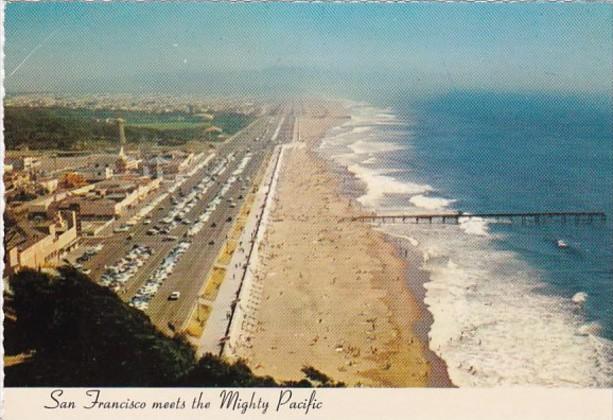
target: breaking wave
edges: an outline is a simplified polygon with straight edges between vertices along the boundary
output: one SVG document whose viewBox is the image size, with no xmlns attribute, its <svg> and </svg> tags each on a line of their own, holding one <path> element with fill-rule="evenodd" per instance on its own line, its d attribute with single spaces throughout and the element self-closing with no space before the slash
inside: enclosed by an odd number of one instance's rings
<svg viewBox="0 0 613 420">
<path fill-rule="evenodd" d="M 424 284 L 426 304 L 434 318 L 429 335 L 431 349 L 447 362 L 450 379 L 458 386 L 534 385 L 555 386 L 612 386 L 613 346 L 611 341 L 600 336 L 600 323 L 586 321 L 582 307 L 588 297 L 583 291 L 572 296 L 558 296 L 541 292 L 546 287 L 538 272 L 518 254 L 496 245 L 497 236 L 491 235 L 487 219 L 460 217 L 459 225 L 384 225 L 379 228 L 423 256 L 423 269 L 429 273 L 430 280 Z M 362 103 L 353 105 L 351 121 L 325 138 L 321 145 L 322 153 L 347 170 L 348 175 L 360 180 L 364 189 L 357 199 L 362 205 L 375 210 L 389 210 L 389 197 L 402 197 L 406 213 L 427 210 L 450 210 L 457 200 L 436 196 L 437 191 L 429 184 L 410 180 L 411 168 L 390 170 L 391 163 L 385 158 L 392 153 L 413 153 L 406 134 L 409 126 L 395 117 L 391 111 L 378 109 Z"/>
</svg>

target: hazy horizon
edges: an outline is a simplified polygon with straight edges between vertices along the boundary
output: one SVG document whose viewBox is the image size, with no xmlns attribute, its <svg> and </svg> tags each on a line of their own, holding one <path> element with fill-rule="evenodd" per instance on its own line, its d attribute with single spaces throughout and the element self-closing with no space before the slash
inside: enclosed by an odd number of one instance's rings
<svg viewBox="0 0 613 420">
<path fill-rule="evenodd" d="M 550 92 L 570 95 L 612 97 L 611 71 L 613 67 L 613 5 L 595 4 L 497 4 L 493 5 L 439 4 L 270 4 L 152 3 L 132 4 L 8 3 L 5 12 L 5 86 L 8 93 L 35 92 L 72 93 L 77 92 L 201 93 L 205 95 L 266 95 L 327 94 L 357 97 L 405 91 L 414 95 L 444 93 L 456 90 L 490 90 L 504 92 Z"/>
</svg>

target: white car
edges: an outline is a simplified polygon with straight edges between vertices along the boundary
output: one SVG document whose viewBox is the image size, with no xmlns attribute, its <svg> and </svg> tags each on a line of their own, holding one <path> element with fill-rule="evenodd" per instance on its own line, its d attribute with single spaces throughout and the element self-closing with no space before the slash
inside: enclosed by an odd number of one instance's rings
<svg viewBox="0 0 613 420">
<path fill-rule="evenodd" d="M 180 298 L 181 294 L 179 291 L 174 291 L 169 295 L 168 300 L 178 300 Z"/>
</svg>

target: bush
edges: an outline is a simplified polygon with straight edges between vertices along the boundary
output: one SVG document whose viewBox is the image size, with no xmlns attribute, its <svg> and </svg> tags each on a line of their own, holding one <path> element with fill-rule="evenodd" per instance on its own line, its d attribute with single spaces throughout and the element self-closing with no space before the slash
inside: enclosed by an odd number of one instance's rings
<svg viewBox="0 0 613 420">
<path fill-rule="evenodd" d="M 12 298 L 5 301 L 5 313 L 9 304 L 16 320 L 5 329 L 7 353 L 34 350 L 33 357 L 22 363 L 5 368 L 5 382 L 6 386 L 141 386 L 271 387 L 276 386 L 315 386 L 307 379 L 279 384 L 271 377 L 256 376 L 243 361 L 231 363 L 209 353 L 196 361 L 194 349 L 181 337 L 170 338 L 158 331 L 145 314 L 127 305 L 108 289 L 94 283 L 87 276 L 72 268 L 62 267 L 56 277 L 38 271 L 23 270 L 9 280 L 13 293 Z M 342 386 L 314 368 L 310 367 L 302 369 L 306 376 L 321 386 Z"/>
</svg>

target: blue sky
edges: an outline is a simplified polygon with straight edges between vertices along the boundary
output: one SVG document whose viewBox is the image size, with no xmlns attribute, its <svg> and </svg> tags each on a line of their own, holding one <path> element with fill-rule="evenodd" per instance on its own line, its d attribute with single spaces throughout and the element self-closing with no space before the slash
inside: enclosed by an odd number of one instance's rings
<svg viewBox="0 0 613 420">
<path fill-rule="evenodd" d="M 75 86 L 118 86 L 129 89 L 131 84 L 142 82 L 140 88 L 166 86 L 179 88 L 200 77 L 220 85 L 237 82 L 223 77 L 240 79 L 239 87 L 254 83 L 269 85 L 284 80 L 287 86 L 301 85 L 305 90 L 323 88 L 334 79 L 347 88 L 385 85 L 417 90 L 480 89 L 511 91 L 554 91 L 605 94 L 610 95 L 613 63 L 613 4 L 498 4 L 494 5 L 440 4 L 279 4 L 117 3 L 113 4 L 21 3 L 7 5 L 5 20 L 5 70 L 7 91 L 63 90 Z"/>
</svg>

